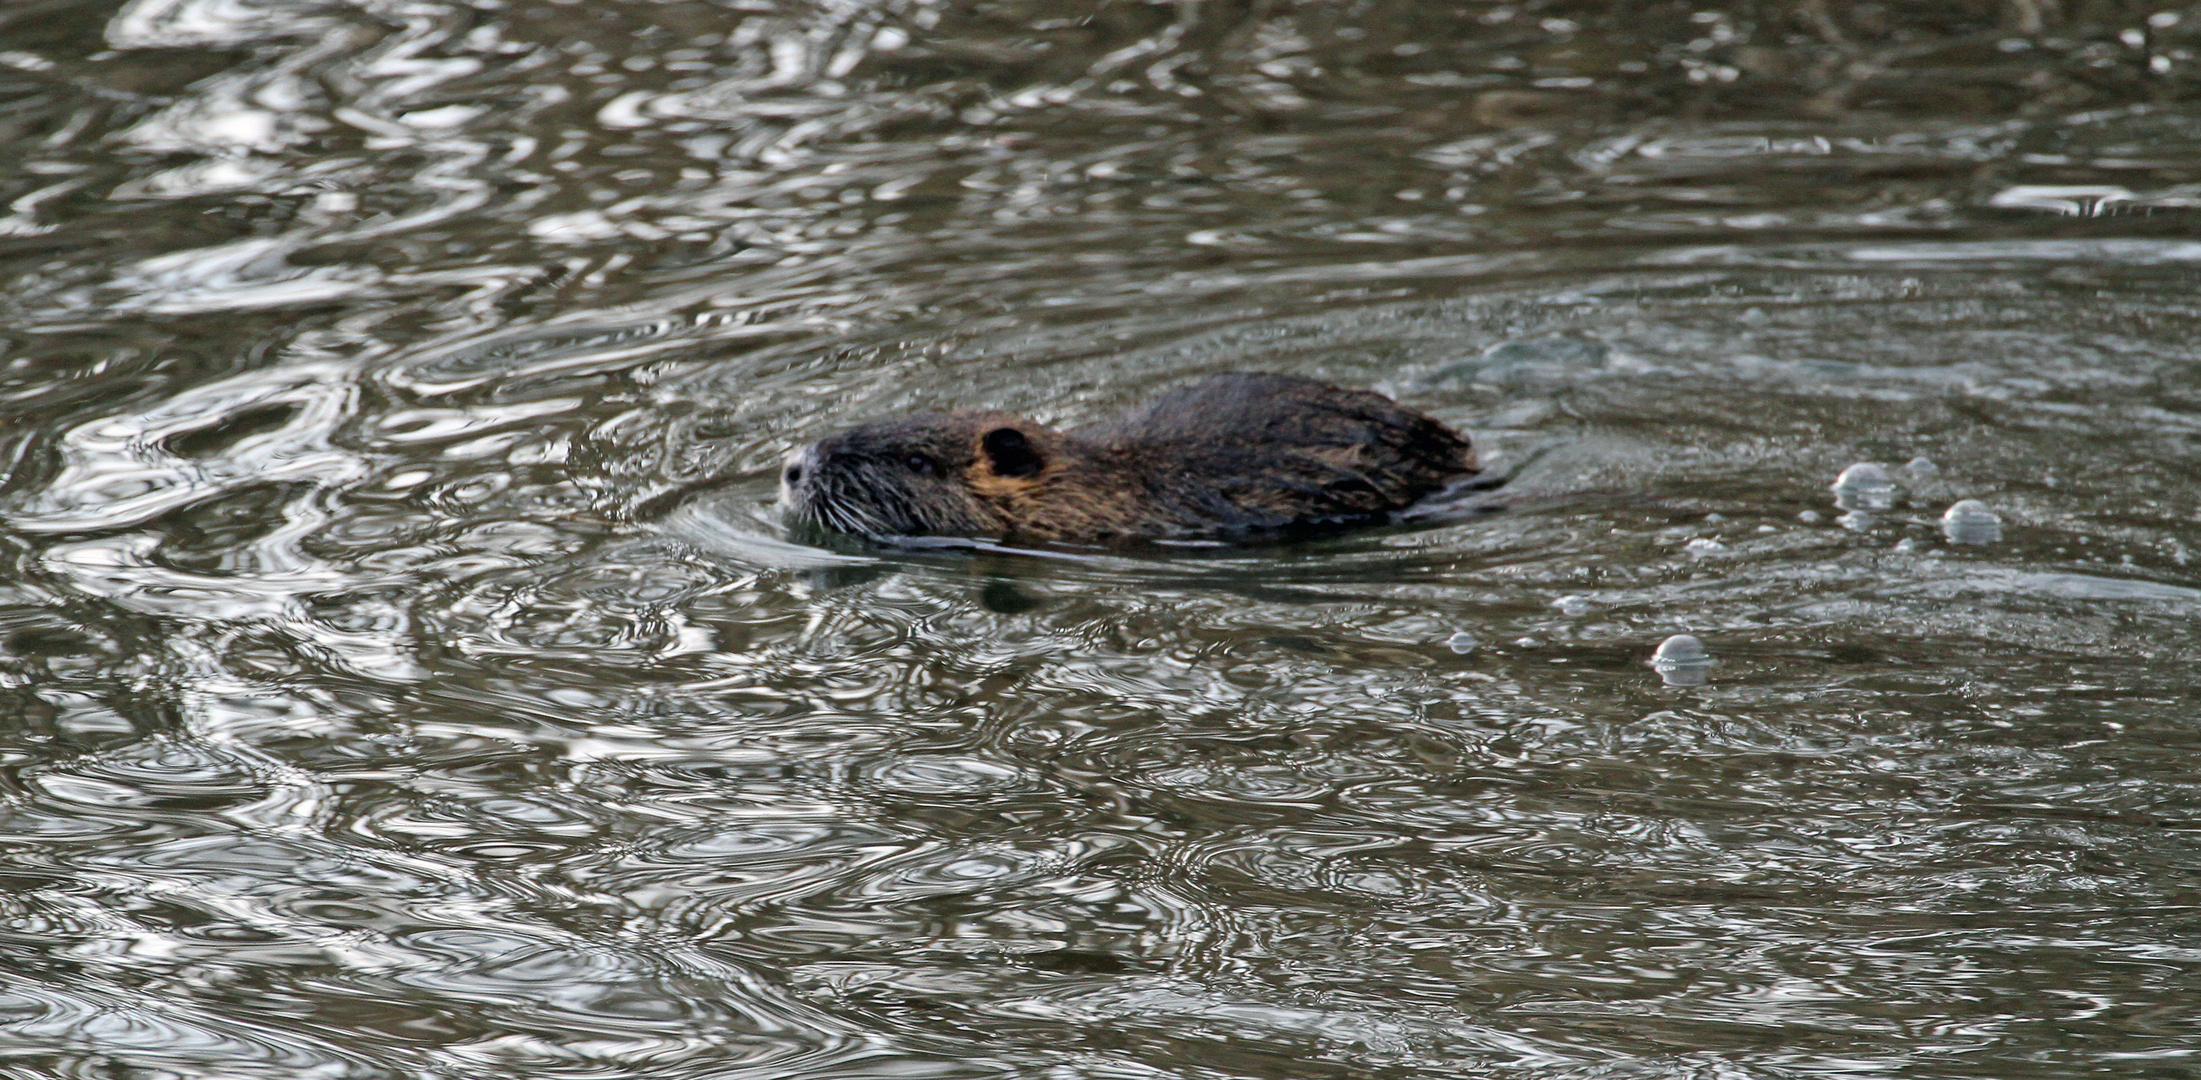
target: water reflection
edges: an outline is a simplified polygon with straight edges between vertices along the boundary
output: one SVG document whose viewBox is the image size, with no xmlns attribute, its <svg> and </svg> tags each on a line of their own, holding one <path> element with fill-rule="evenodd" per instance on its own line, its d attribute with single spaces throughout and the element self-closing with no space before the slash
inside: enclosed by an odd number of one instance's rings
<svg viewBox="0 0 2201 1080">
<path fill-rule="evenodd" d="M 0 714 L 0 1046 L 31 1075 L 192 1076 L 1239 1077 L 1959 1072 L 2031 1077 L 2178 1067 L 2195 1039 L 2182 982 L 2201 943 L 2186 917 L 2194 580 L 2196 77 L 2201 19 L 2147 5 L 1169 4 L 357 2 L 63 1 L 0 10 L 0 273 Z M 1248 367 L 1377 387 L 1470 432 L 1504 487 L 1394 527 L 1276 548 L 1081 552 L 815 546 L 782 530 L 768 501 L 784 449 L 864 418 L 979 404 L 1077 424 L 1199 373 Z"/>
</svg>

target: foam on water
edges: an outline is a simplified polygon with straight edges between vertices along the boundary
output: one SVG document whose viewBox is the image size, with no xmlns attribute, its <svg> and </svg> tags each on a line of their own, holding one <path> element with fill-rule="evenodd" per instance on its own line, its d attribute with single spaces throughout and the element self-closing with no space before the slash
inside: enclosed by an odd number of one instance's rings
<svg viewBox="0 0 2201 1080">
<path fill-rule="evenodd" d="M 1942 516 L 1940 522 L 1941 529 L 1951 542 L 1962 544 L 1987 544 L 1999 541 L 2002 536 L 2002 519 L 1984 503 L 1973 499 L 1965 499 L 1952 504 Z"/>
</svg>

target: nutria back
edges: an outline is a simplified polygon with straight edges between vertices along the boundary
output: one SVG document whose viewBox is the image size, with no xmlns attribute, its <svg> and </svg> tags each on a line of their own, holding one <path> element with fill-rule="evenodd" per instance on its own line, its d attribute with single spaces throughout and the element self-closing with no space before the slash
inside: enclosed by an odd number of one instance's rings
<svg viewBox="0 0 2201 1080">
<path fill-rule="evenodd" d="M 1005 412 L 963 411 L 861 425 L 792 453 L 783 475 L 782 499 L 790 521 L 873 537 L 962 536 L 1045 541 L 1226 540 L 1371 523 L 1477 471 L 1468 439 L 1437 421 L 1376 393 L 1281 374 L 1239 373 L 1211 377 L 1168 392 L 1135 413 L 1108 422 L 1063 432 Z"/>
</svg>

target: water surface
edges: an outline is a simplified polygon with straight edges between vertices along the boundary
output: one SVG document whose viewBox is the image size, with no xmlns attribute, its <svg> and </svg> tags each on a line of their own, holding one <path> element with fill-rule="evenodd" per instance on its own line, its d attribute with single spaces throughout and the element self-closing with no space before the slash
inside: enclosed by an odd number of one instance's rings
<svg viewBox="0 0 2201 1080">
<path fill-rule="evenodd" d="M 380 0 L 23 0 L 0 17 L 0 1073 L 28 1078 L 1167 1078 L 2188 1076 L 2201 1043 L 2201 740 L 2194 735 L 2201 606 L 2201 12 L 2129 3 L 1763 4 Z M 1505 511 L 1268 548 L 1034 554 L 812 547 L 783 534 L 769 505 L 780 454 L 854 420 L 968 404 L 1089 423 L 1200 373 L 1254 367 L 1377 387 L 1468 431 L 1508 485 Z M 1711 665 L 1648 663 L 1675 634 L 1700 638 Z M 1943 522 L 1967 498 L 2000 521 L 1987 533 Z M 1835 491 L 1837 474 L 1869 461 L 1889 484 Z"/>
</svg>

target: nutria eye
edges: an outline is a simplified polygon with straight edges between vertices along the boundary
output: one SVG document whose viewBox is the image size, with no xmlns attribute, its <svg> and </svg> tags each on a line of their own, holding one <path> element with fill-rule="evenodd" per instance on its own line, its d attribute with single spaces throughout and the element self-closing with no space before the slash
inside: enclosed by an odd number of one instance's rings
<svg viewBox="0 0 2201 1080">
<path fill-rule="evenodd" d="M 935 475 L 939 470 L 938 464 L 931 458 L 921 454 L 910 454 L 904 458 L 904 463 L 911 471 L 924 475 Z"/>
<path fill-rule="evenodd" d="M 790 465 L 786 467 L 784 475 L 786 482 L 793 484 L 800 482 L 803 474 L 801 467 L 798 465 Z"/>
</svg>

